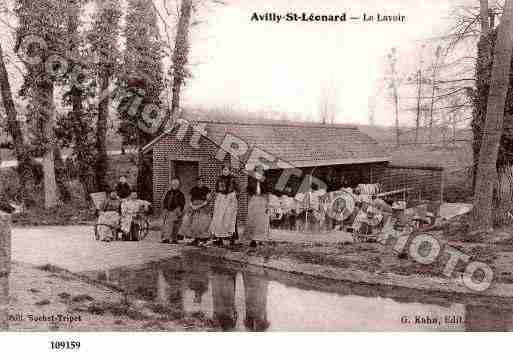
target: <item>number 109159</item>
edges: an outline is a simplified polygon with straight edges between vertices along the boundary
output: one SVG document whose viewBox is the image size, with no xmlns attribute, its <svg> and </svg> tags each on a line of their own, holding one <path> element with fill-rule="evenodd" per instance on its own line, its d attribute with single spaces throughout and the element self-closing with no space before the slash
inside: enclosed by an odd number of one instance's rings
<svg viewBox="0 0 513 359">
<path fill-rule="evenodd" d="M 78 341 L 52 341 L 50 342 L 51 346 L 51 349 L 58 350 L 76 350 L 80 349 L 80 342 Z"/>
</svg>

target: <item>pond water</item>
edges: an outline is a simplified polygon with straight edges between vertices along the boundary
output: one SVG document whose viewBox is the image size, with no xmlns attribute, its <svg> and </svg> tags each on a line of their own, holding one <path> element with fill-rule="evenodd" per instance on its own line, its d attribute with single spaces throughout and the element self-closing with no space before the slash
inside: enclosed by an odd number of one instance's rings
<svg viewBox="0 0 513 359">
<path fill-rule="evenodd" d="M 102 278 L 125 289 L 129 295 L 160 304 L 174 310 L 190 312 L 202 312 L 209 318 L 216 320 L 224 330 L 245 331 L 453 331 L 505 331 L 513 328 L 513 306 L 487 299 L 485 304 L 474 298 L 449 298 L 439 293 L 428 293 L 397 288 L 359 285 L 322 280 L 298 275 L 293 275 L 223 262 L 213 262 L 195 257 L 182 260 L 178 259 L 150 264 L 140 268 L 124 268 L 112 270 L 101 274 Z"/>
</svg>

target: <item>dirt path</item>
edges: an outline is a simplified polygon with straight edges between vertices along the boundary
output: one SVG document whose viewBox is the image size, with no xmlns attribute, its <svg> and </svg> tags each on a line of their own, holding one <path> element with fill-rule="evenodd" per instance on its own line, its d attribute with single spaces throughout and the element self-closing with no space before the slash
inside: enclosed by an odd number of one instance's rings
<svg viewBox="0 0 513 359">
<path fill-rule="evenodd" d="M 95 270 L 102 270 L 126 266 L 143 264 L 154 260 L 158 260 L 180 255 L 180 248 L 159 243 L 160 237 L 158 232 L 151 232 L 144 241 L 136 242 L 101 242 L 93 240 L 93 226 L 42 226 L 38 227 L 14 227 L 12 231 L 12 260 L 37 266 L 51 264 L 76 273 Z"/>
</svg>

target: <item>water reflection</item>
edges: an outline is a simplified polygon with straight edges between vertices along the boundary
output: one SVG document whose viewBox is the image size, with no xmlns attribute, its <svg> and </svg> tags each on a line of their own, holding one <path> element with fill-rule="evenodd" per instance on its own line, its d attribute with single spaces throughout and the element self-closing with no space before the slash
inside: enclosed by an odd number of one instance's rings
<svg viewBox="0 0 513 359">
<path fill-rule="evenodd" d="M 158 300 L 158 304 L 168 305 L 172 309 L 178 312 L 182 312 L 185 310 L 183 297 L 184 287 L 184 273 L 172 269 L 168 267 L 158 272 L 158 288 L 157 286 Z"/>
<path fill-rule="evenodd" d="M 270 323 L 267 318 L 267 302 L 269 281 L 256 275 L 248 273 L 242 273 L 243 278 L 245 298 L 245 317 L 244 322 L 245 328 L 249 331 L 264 331 L 268 329 L 270 325 Z"/>
<path fill-rule="evenodd" d="M 214 267 L 213 266 L 211 276 L 213 303 L 213 317 L 219 324 L 224 331 L 227 331 L 235 329 L 237 322 L 238 316 L 235 303 L 236 277 L 236 272 L 222 267 Z"/>
<path fill-rule="evenodd" d="M 264 271 L 255 267 L 249 268 L 236 267 L 222 263 L 213 263 L 200 260 L 183 259 L 173 262 L 155 263 L 144 268 L 109 271 L 106 277 L 126 289 L 130 294 L 146 300 L 154 301 L 174 311 L 187 312 L 201 312 L 216 322 L 222 330 L 270 331 L 377 331 L 502 331 L 513 330 L 513 305 L 492 300 L 484 302 L 473 298 L 449 296 L 439 293 L 413 291 L 406 289 L 324 281 L 297 275 L 289 275 L 282 272 Z"/>
<path fill-rule="evenodd" d="M 191 271 L 186 274 L 186 278 L 187 288 L 192 291 L 194 296 L 193 300 L 194 304 L 201 305 L 203 300 L 203 296 L 207 293 L 209 286 L 209 268 L 203 265 L 199 265 L 191 268 Z"/>
</svg>

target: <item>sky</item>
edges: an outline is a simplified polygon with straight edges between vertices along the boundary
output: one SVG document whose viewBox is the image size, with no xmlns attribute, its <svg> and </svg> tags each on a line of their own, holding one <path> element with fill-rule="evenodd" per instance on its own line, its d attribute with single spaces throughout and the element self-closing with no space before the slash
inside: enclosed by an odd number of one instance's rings
<svg viewBox="0 0 513 359">
<path fill-rule="evenodd" d="M 420 60 L 421 46 L 428 39 L 444 34 L 451 22 L 449 15 L 453 7 L 461 3 L 477 3 L 477 0 L 431 0 L 426 2 L 409 0 L 226 0 L 226 6 L 211 6 L 198 10 L 202 22 L 191 34 L 191 67 L 193 78 L 188 82 L 183 95 L 183 104 L 203 107 L 228 108 L 265 114 L 286 113 L 310 121 L 319 121 L 319 104 L 323 93 L 330 92 L 330 102 L 336 103 L 337 113 L 335 123 L 368 124 L 370 104 L 375 103 L 375 122 L 379 125 L 393 125 L 393 109 L 390 97 L 390 90 L 386 88 L 384 78 L 388 72 L 387 55 L 394 46 L 398 51 L 398 66 L 401 76 L 408 76 L 416 71 Z M 406 22 L 385 23 L 353 21 L 324 23 L 320 22 L 274 22 L 250 21 L 253 14 L 274 13 L 284 15 L 291 12 L 312 14 L 339 14 L 346 13 L 348 17 L 377 14 L 406 16 Z M 415 114 L 405 111 L 401 115 L 401 125 L 411 125 Z M 13 87 L 17 88 L 21 83 L 21 74 L 11 66 Z M 8 32 L 0 32 L 0 41 L 8 48 L 12 41 Z M 154 0 L 166 17 L 161 5 L 167 1 L 171 8 L 176 8 L 176 0 Z M 175 15 L 171 14 L 167 19 L 170 23 L 170 33 L 174 32 Z M 408 101 L 401 101 L 401 108 L 409 107 Z M 401 94 L 410 98 L 414 93 Z"/>
<path fill-rule="evenodd" d="M 210 11 L 202 28 L 194 33 L 192 45 L 192 62 L 200 64 L 193 67 L 194 78 L 187 86 L 184 99 L 187 104 L 207 106 L 228 107 L 252 111 L 278 111 L 301 115 L 312 120 L 317 120 L 319 99 L 324 88 L 334 88 L 339 111 L 336 122 L 368 123 L 369 105 L 375 96 L 375 118 L 377 124 L 391 124 L 393 114 L 387 89 L 382 87 L 387 64 L 386 57 L 392 47 L 398 48 L 399 67 L 402 72 L 415 71 L 419 58 L 419 50 L 422 40 L 443 34 L 448 25 L 448 14 L 457 1 L 431 0 L 427 2 L 407 0 L 363 0 L 359 1 L 337 0 L 258 0 L 236 0 Z M 285 14 L 289 12 L 325 14 L 338 14 L 346 12 L 348 16 L 360 16 L 364 13 L 392 15 L 401 14 L 407 17 L 403 23 L 363 23 L 359 21 L 349 21 L 345 23 L 275 22 L 262 22 L 250 21 L 254 12 L 259 14 L 272 13 Z"/>
</svg>

